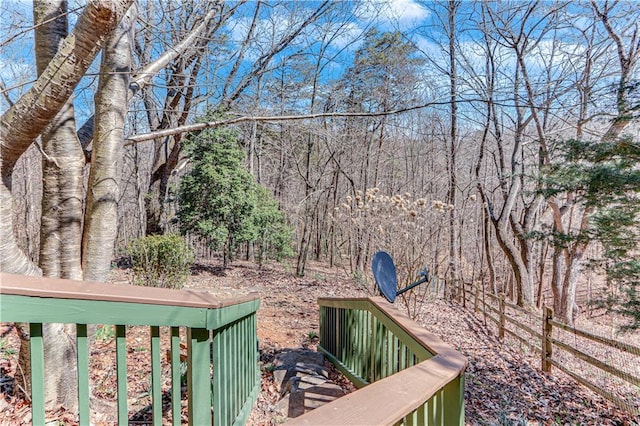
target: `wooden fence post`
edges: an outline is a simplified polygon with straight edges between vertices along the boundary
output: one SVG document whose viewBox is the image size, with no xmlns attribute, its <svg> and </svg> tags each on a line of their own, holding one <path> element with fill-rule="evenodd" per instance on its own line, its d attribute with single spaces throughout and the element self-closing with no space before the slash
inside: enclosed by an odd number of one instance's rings
<svg viewBox="0 0 640 426">
<path fill-rule="evenodd" d="M 500 339 L 504 339 L 505 327 L 505 297 L 504 293 L 500 293 L 499 298 L 499 337 Z"/>
<path fill-rule="evenodd" d="M 458 301 L 462 300 L 462 306 L 466 308 L 466 293 L 467 295 L 466 288 L 466 284 L 463 279 L 462 281 L 461 279 L 461 286 L 462 292 L 458 294 Z"/>
<path fill-rule="evenodd" d="M 542 370 L 547 373 L 551 373 L 551 364 L 550 360 L 552 356 L 552 344 L 551 340 L 552 334 L 552 325 L 550 321 L 553 317 L 553 313 L 552 308 L 544 307 L 543 311 L 542 326 L 542 343 L 541 347 L 542 357 Z"/>
<path fill-rule="evenodd" d="M 474 313 L 478 313 L 479 292 L 479 289 L 480 285 L 474 283 L 473 287 L 474 291 Z"/>
<path fill-rule="evenodd" d="M 483 285 L 482 294 L 482 306 L 483 320 L 483 324 L 486 328 L 487 324 L 487 310 L 486 295 L 486 291 Z"/>
</svg>

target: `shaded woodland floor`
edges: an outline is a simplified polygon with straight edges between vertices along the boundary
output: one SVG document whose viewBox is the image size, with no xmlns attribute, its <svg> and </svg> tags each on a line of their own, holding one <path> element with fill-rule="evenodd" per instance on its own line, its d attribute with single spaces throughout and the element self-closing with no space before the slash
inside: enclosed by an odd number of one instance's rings
<svg viewBox="0 0 640 426">
<path fill-rule="evenodd" d="M 419 323 L 467 356 L 469 364 L 466 374 L 466 423 L 470 425 L 573 424 L 604 425 L 629 425 L 640 424 L 640 419 L 634 419 L 559 371 L 552 376 L 541 372 L 539 357 L 510 341 L 500 342 L 489 328 L 469 310 L 458 305 L 440 300 L 426 300 L 419 310 L 416 318 Z M 229 269 L 223 270 L 213 265 L 199 265 L 194 268 L 188 287 L 206 289 L 222 295 L 256 292 L 261 296 L 261 306 L 258 315 L 258 335 L 260 344 L 262 375 L 262 390 L 249 420 L 249 425 L 269 425 L 282 423 L 285 419 L 275 406 L 280 397 L 275 388 L 270 366 L 274 356 L 284 349 L 315 348 L 317 343 L 318 323 L 317 298 L 327 296 L 363 296 L 369 293 L 367 286 L 357 282 L 342 270 L 329 268 L 320 264 L 310 264 L 306 277 L 300 278 L 294 276 L 292 267 L 284 265 L 269 265 L 261 269 L 251 263 L 237 262 Z M 140 351 L 135 345 L 128 362 L 131 373 L 141 378 L 130 391 L 135 395 L 144 395 L 148 363 L 144 348 L 145 336 L 132 333 L 131 338 L 140 343 Z M 5 395 L 0 401 L 0 424 L 18 424 L 28 410 L 26 403 Z M 0 365 L 8 372 L 15 368 L 11 347 L 15 340 L 9 335 L 3 337 L 5 344 L 0 350 Z M 92 365 L 99 370 L 103 359 L 111 349 L 109 344 L 97 342 L 92 350 Z M 130 271 L 126 270 L 113 270 L 113 282 L 126 282 Z M 348 391 L 352 387 L 333 371 L 332 379 Z M 67 424 L 73 424 L 73 417 L 63 410 L 56 416 Z M 97 397 L 107 405 L 116 395 L 104 391 Z M 143 409 L 136 414 L 140 424 L 145 423 Z M 113 386 L 103 382 L 105 390 Z M 94 393 L 102 388 L 95 386 Z M 144 406 L 143 397 L 139 405 Z"/>
</svg>

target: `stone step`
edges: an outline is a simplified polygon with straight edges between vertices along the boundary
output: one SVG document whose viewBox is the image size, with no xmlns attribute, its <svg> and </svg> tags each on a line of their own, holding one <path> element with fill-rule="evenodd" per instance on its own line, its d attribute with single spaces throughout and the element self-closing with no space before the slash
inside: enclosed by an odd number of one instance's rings
<svg viewBox="0 0 640 426">
<path fill-rule="evenodd" d="M 280 393 L 282 398 L 277 404 L 275 408 L 280 414 L 289 418 L 294 418 L 345 395 L 345 391 L 339 386 L 330 381 L 323 354 L 307 350 L 288 350 L 276 355 L 273 372 L 276 387 Z"/>
</svg>

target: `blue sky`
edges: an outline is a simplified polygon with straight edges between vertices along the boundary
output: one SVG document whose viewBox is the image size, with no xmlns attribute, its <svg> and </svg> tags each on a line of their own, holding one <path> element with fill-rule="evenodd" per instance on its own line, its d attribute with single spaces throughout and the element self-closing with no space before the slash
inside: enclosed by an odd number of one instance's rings
<svg viewBox="0 0 640 426">
<path fill-rule="evenodd" d="M 439 90 L 446 91 L 447 79 L 445 74 L 436 70 L 437 65 L 445 70 L 449 64 L 445 38 L 441 22 L 446 15 L 443 8 L 435 3 L 413 0 L 389 0 L 377 3 L 372 0 L 356 2 L 346 0 L 338 4 L 344 9 L 337 17 L 325 19 L 322 24 L 334 26 L 337 32 L 325 60 L 325 81 L 338 78 L 350 65 L 353 54 L 360 46 L 361 36 L 372 26 L 384 31 L 402 30 L 431 61 L 431 67 L 425 70 L 425 91 L 430 90 L 436 97 Z M 33 63 L 32 5 L 30 0 L 0 0 L 0 8 L 5 12 L 0 23 L 0 77 L 12 100 L 16 100 L 35 78 L 35 67 Z M 585 47 L 573 36 L 559 34 L 560 46 L 547 34 L 527 56 L 526 61 L 532 71 L 539 71 L 552 56 L 555 61 L 578 67 L 577 59 Z M 481 75 L 483 71 L 485 54 L 479 43 L 480 37 L 478 30 L 469 30 L 467 24 L 478 17 L 476 2 L 463 2 L 458 19 L 460 28 L 467 27 L 459 36 L 459 48 L 464 54 L 464 65 Z M 266 3 L 259 25 L 260 33 L 267 40 L 274 34 L 288 30 L 292 24 L 290 10 L 299 7 L 313 8 L 321 3 L 317 0 L 305 2 L 291 1 L 277 10 L 271 8 L 271 3 Z M 232 42 L 239 42 L 246 33 L 255 4 L 248 1 L 226 26 Z M 515 63 L 515 56 L 508 48 L 500 47 L 497 51 L 501 64 L 505 87 L 509 86 Z M 577 3 L 566 10 L 570 23 L 579 27 L 586 19 L 578 13 L 588 7 L 588 3 Z M 87 114 L 92 107 L 92 90 L 78 91 L 79 114 Z M 615 50 L 605 50 L 601 66 L 615 66 Z M 259 54 L 259 42 L 248 53 L 244 66 L 248 68 Z M 95 84 L 95 78 L 90 76 L 81 83 L 81 88 Z M 634 3 L 629 3 L 628 10 L 621 10 L 628 16 L 634 17 Z M 304 35 L 308 41 L 319 35 L 317 28 Z M 78 0 L 70 0 L 70 9 L 78 8 L 85 2 Z M 303 53 L 312 58 L 318 48 L 318 44 Z M 0 96 L 0 112 L 8 107 L 4 96 Z M 521 5 L 522 2 L 506 3 L 496 3 L 507 7 Z M 517 15 L 511 23 L 516 28 L 519 22 Z M 460 86 L 461 92 L 467 90 L 462 80 Z M 292 46 L 286 53 L 294 52 L 297 46 Z M 215 87 L 208 87 L 209 92 L 215 92 Z"/>
<path fill-rule="evenodd" d="M 424 7 L 414 0 L 389 0 L 384 2 L 365 1 L 361 2 L 345 1 L 343 5 L 352 9 L 356 17 L 350 17 L 348 22 L 333 21 L 332 25 L 343 25 L 341 32 L 333 41 L 331 50 L 338 55 L 336 63 L 329 64 L 336 76 L 348 67 L 351 54 L 358 48 L 360 42 L 352 40 L 359 38 L 372 24 L 382 30 L 399 30 L 409 31 L 423 24 L 430 16 L 430 12 Z M 32 0 L 0 0 L 0 10 L 10 14 L 10 19 L 2 19 L 0 25 L 0 78 L 4 87 L 9 89 L 9 95 L 14 102 L 30 85 L 36 77 L 33 57 Z M 241 40 L 246 31 L 252 15 L 254 5 L 250 2 L 226 25 L 232 40 Z M 278 17 L 279 12 L 263 13 L 266 17 L 259 23 L 260 32 L 267 37 L 272 33 L 288 29 L 289 22 L 284 9 Z M 302 2 L 290 1 L 288 7 L 303 4 L 308 7 L 315 7 L 319 1 Z M 85 2 L 81 0 L 71 0 L 68 8 L 79 10 Z M 248 53 L 247 64 L 259 55 L 258 50 Z M 0 101 L 0 109 L 5 110 L 8 106 L 3 95 Z M 71 24 L 78 14 L 71 13 Z"/>
</svg>

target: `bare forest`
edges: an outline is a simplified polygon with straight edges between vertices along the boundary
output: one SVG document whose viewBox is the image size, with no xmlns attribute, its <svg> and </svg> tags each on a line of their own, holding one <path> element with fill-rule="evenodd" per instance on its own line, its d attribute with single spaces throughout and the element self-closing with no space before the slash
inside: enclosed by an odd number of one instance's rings
<svg viewBox="0 0 640 426">
<path fill-rule="evenodd" d="M 558 319 L 570 325 L 595 312 L 608 317 L 615 332 L 636 333 L 640 322 L 638 249 L 640 130 L 640 5 L 634 1 L 362 1 L 58 0 L 4 1 L 0 34 L 0 271 L 105 282 L 112 268 L 125 261 L 132 243 L 145 235 L 180 234 L 201 256 L 224 263 L 289 261 L 293 275 L 308 277 L 310 263 L 341 269 L 369 292 L 375 292 L 369 266 L 374 252 L 386 249 L 397 263 L 399 287 L 410 284 L 425 266 L 444 299 L 458 299 L 468 285 L 530 310 L 549 305 Z M 285 223 L 266 232 L 265 224 L 233 228 L 239 219 L 211 229 L 192 217 L 199 195 L 219 181 L 244 176 L 259 187 L 252 209 L 271 205 Z M 216 201 L 238 214 L 246 207 L 247 190 L 219 191 L 228 197 Z M 215 163 L 232 171 L 209 182 L 195 179 Z M 417 290 L 401 302 L 411 315 L 427 297 Z M 74 351 L 64 339 L 56 339 L 50 352 L 65 360 Z M 73 391 L 59 393 L 60 404 L 75 404 Z M 64 328 L 49 333 L 71 333 Z M 206 150 L 213 145 L 229 148 Z"/>
</svg>

